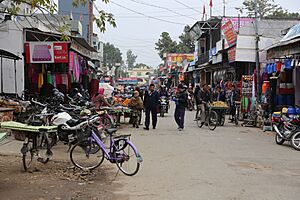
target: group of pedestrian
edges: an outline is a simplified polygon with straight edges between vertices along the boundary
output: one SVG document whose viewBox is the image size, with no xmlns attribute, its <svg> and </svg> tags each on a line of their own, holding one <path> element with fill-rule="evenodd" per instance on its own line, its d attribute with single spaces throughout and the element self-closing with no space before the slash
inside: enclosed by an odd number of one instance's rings
<svg viewBox="0 0 300 200">
<path fill-rule="evenodd" d="M 200 88 L 200 85 L 196 85 L 194 89 L 192 90 L 183 84 L 179 84 L 173 99 L 176 105 L 174 115 L 175 121 L 178 127 L 178 130 L 181 131 L 185 128 L 185 111 L 188 105 L 188 95 L 192 93 L 197 107 L 196 118 L 197 120 L 200 111 L 201 113 L 201 121 L 204 125 L 206 116 L 205 116 L 207 107 L 208 109 L 208 104 L 214 101 L 228 101 L 231 108 L 231 114 L 234 115 L 235 111 L 235 102 L 238 96 L 238 92 L 235 85 L 233 85 L 226 91 L 222 85 L 217 85 L 213 92 L 209 85 L 203 84 Z M 142 93 L 138 87 L 134 91 L 133 96 L 130 101 L 129 106 L 132 110 L 132 121 L 133 127 L 139 128 L 140 122 L 141 122 L 142 110 L 144 110 L 145 116 L 145 130 L 150 130 L 150 122 L 152 119 L 152 128 L 156 130 L 157 124 L 157 114 L 158 108 L 160 104 L 160 98 L 163 97 L 169 98 L 169 94 L 165 86 L 162 86 L 159 91 L 155 91 L 155 85 L 150 83 L 149 89 Z M 225 96 L 229 93 L 229 97 Z"/>
</svg>

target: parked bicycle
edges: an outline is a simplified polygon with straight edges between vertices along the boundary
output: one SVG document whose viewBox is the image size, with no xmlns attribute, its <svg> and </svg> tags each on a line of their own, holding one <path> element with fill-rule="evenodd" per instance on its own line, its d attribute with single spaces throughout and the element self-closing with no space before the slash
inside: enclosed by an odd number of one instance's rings
<svg viewBox="0 0 300 200">
<path fill-rule="evenodd" d="M 197 119 L 196 117 L 197 124 L 199 128 L 202 128 L 203 125 L 206 124 L 210 130 L 215 130 L 218 124 L 219 119 L 218 115 L 216 111 L 212 110 L 210 105 L 206 105 L 208 106 L 205 106 L 205 119 L 204 123 L 201 119 L 202 111 L 200 108 L 198 113 L 197 115 Z"/>
<path fill-rule="evenodd" d="M 96 133 L 91 128 L 91 135 L 85 140 L 81 141 L 71 148 L 70 157 L 73 164 L 77 167 L 83 170 L 92 170 L 100 166 L 103 162 L 105 158 L 112 163 L 116 164 L 120 171 L 126 175 L 131 176 L 135 175 L 139 170 L 141 164 L 143 160 L 140 154 L 137 149 L 134 145 L 130 140 L 130 135 L 112 136 L 116 133 L 117 129 L 105 129 L 110 138 L 110 143 L 109 148 L 104 144 Z"/>
</svg>

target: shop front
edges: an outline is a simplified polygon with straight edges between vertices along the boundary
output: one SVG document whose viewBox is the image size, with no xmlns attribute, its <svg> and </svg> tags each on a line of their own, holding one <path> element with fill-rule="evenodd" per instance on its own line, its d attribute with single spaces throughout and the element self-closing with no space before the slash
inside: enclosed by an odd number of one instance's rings
<svg viewBox="0 0 300 200">
<path fill-rule="evenodd" d="M 91 94 L 98 90 L 99 82 L 96 78 L 96 74 L 93 68 L 88 65 L 92 48 L 88 49 L 81 39 L 74 38 L 69 42 L 61 42 L 58 40 L 58 36 L 52 36 L 52 41 L 35 41 L 28 37 L 24 44 L 25 60 L 25 87 L 28 91 L 29 94 L 34 95 L 48 96 L 52 94 L 52 89 L 56 88 L 64 94 L 71 92 L 73 88 L 77 88 L 80 90 L 89 90 Z M 44 35 L 43 31 L 39 33 L 34 33 L 40 35 Z"/>
<path fill-rule="evenodd" d="M 262 89 L 264 100 L 265 101 L 271 104 L 272 110 L 279 110 L 283 107 L 293 106 L 296 105 L 300 105 L 300 90 L 299 92 L 300 84 L 300 47 L 299 49 L 300 41 L 299 37 L 297 40 L 289 41 L 293 43 L 287 44 L 283 42 L 280 46 L 274 47 L 268 50 L 268 57 L 269 61 L 264 67 L 264 72 L 262 78 Z M 268 93 L 270 93 L 270 97 L 268 100 Z"/>
</svg>

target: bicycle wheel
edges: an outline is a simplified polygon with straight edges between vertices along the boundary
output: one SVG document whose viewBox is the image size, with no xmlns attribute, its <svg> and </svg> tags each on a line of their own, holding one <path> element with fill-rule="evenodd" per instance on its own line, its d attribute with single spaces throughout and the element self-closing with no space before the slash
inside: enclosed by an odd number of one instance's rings
<svg viewBox="0 0 300 200">
<path fill-rule="evenodd" d="M 92 170 L 100 166 L 102 163 L 104 159 L 104 153 L 100 146 L 95 142 L 90 140 L 85 140 L 80 142 L 73 146 L 70 152 L 70 158 L 73 165 L 83 170 Z"/>
<path fill-rule="evenodd" d="M 102 125 L 106 128 L 114 128 L 114 125 L 113 120 L 108 116 L 106 115 L 102 117 L 101 121 Z"/>
<path fill-rule="evenodd" d="M 202 111 L 203 110 L 199 109 L 196 119 L 197 123 L 197 126 L 200 128 L 202 128 L 203 124 L 201 120 L 201 117 Z"/>
<path fill-rule="evenodd" d="M 218 114 L 214 111 L 212 109 L 209 113 L 208 122 L 208 126 L 210 130 L 215 130 L 216 126 L 217 128 L 218 120 Z"/>
<path fill-rule="evenodd" d="M 26 142 L 28 143 L 24 143 L 22 149 L 21 148 L 21 152 L 23 155 L 22 157 L 23 167 L 26 172 L 31 166 L 33 159 L 34 154 L 33 151 L 33 146 L 32 142 Z"/>
<path fill-rule="evenodd" d="M 140 167 L 140 163 L 138 159 L 140 157 L 134 149 L 133 146 L 124 139 L 120 140 L 118 140 L 118 142 L 117 146 L 115 142 L 114 147 L 113 156 L 116 160 L 116 164 L 119 169 L 126 175 L 129 176 L 133 176 L 138 172 Z M 124 143 L 120 149 L 120 144 L 121 140 Z"/>
</svg>

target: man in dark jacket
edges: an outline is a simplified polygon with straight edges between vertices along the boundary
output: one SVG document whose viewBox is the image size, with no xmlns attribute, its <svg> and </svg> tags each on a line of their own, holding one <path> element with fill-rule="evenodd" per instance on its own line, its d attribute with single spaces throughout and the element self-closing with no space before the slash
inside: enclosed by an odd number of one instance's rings
<svg viewBox="0 0 300 200">
<path fill-rule="evenodd" d="M 205 114 L 207 113 L 205 113 L 207 105 L 207 104 L 211 102 L 211 94 L 209 90 L 209 88 L 207 84 L 203 84 L 201 91 L 199 93 L 199 103 L 200 103 L 198 108 L 197 111 L 197 117 L 199 117 L 198 115 L 201 109 L 201 123 L 204 124 L 205 122 L 205 116 L 206 118 Z"/>
<path fill-rule="evenodd" d="M 145 125 L 144 129 L 147 130 L 149 130 L 150 120 L 150 112 L 152 116 L 152 123 L 153 129 L 155 129 L 157 124 L 157 108 L 159 105 L 159 95 L 157 91 L 155 91 L 155 85 L 151 83 L 148 91 L 145 91 L 144 98 L 145 117 Z"/>
<path fill-rule="evenodd" d="M 176 96 L 176 106 L 174 116 L 176 122 L 178 126 L 178 130 L 181 131 L 184 129 L 184 125 L 185 109 L 187 107 L 188 95 L 186 91 L 186 90 L 182 84 L 179 84 L 178 87 L 178 92 Z"/>
</svg>

